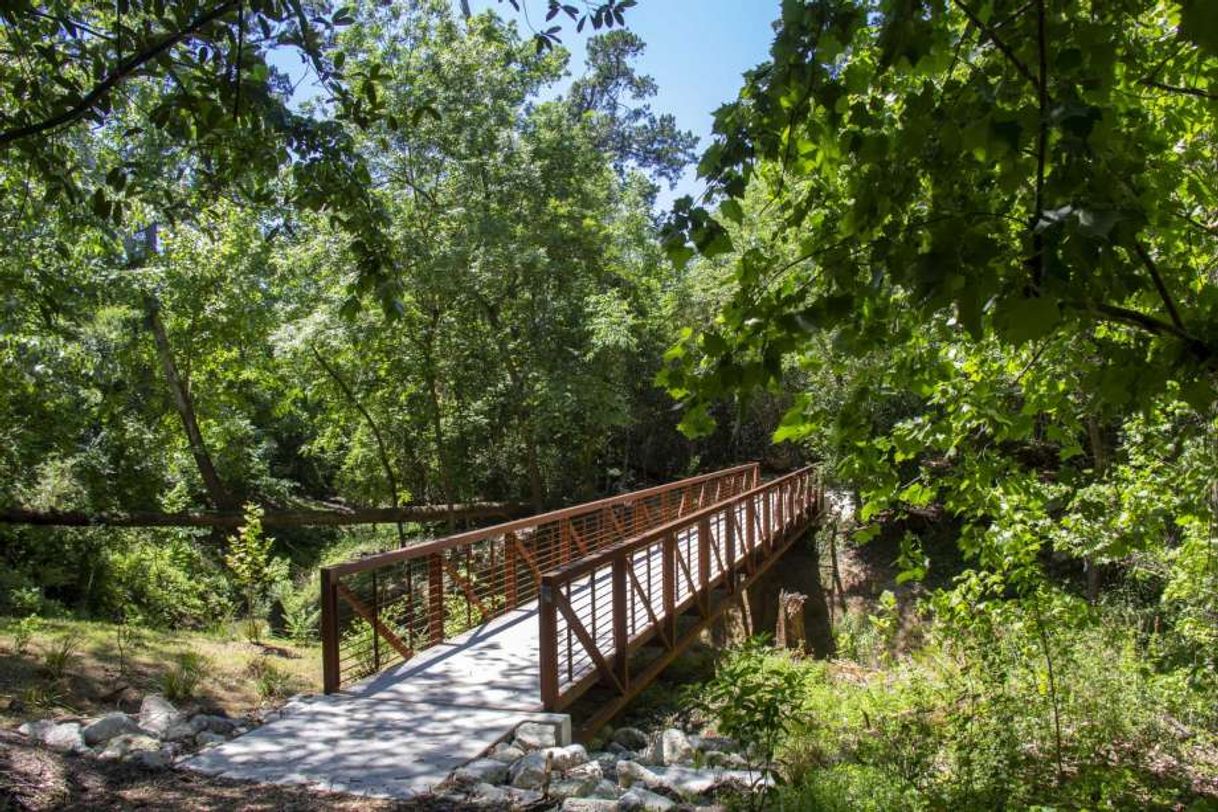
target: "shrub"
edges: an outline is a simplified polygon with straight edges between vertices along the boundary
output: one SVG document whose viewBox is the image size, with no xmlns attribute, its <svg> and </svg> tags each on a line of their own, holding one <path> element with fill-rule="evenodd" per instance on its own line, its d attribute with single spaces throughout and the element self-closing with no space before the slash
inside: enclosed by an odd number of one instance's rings
<svg viewBox="0 0 1218 812">
<path fill-rule="evenodd" d="M 16 622 L 12 627 L 13 649 L 16 654 L 23 655 L 28 652 L 33 636 L 42 628 L 42 620 L 36 616 L 27 616 Z"/>
<path fill-rule="evenodd" d="M 162 692 L 168 700 L 179 702 L 194 698 L 205 673 L 207 661 L 203 655 L 192 651 L 184 651 L 177 654 L 171 666 L 162 676 Z"/>
<path fill-rule="evenodd" d="M 43 657 L 43 668 L 50 680 L 57 682 L 62 680 L 67 674 L 68 669 L 78 657 L 81 639 L 78 635 L 69 633 L 59 636 L 50 644 Z"/>
<path fill-rule="evenodd" d="M 274 664 L 270 657 L 264 655 L 251 660 L 247 668 L 247 672 L 254 682 L 256 692 L 262 701 L 268 702 L 287 697 L 292 693 L 293 681 L 291 675 Z"/>
</svg>

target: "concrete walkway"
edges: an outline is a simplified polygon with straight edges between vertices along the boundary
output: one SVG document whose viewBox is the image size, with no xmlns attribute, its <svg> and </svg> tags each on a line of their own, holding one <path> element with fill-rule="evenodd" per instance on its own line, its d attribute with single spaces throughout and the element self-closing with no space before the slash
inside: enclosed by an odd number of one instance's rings
<svg viewBox="0 0 1218 812">
<path fill-rule="evenodd" d="M 303 783 L 327 790 L 379 797 L 408 798 L 431 791 L 457 767 L 475 758 L 526 720 L 549 721 L 564 728 L 565 744 L 571 735 L 568 717 L 541 713 L 539 699 L 537 608 L 534 603 L 430 649 L 410 661 L 354 686 L 345 693 L 299 699 L 284 708 L 281 716 L 244 735 L 207 750 L 183 763 L 183 767 L 203 773 L 266 783 Z"/>
</svg>

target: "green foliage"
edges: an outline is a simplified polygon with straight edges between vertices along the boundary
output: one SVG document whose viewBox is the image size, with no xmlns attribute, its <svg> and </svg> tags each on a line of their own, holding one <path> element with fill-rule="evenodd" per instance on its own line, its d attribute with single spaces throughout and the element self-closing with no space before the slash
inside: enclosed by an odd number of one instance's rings
<svg viewBox="0 0 1218 812">
<path fill-rule="evenodd" d="M 792 661 L 786 654 L 749 647 L 731 658 L 733 687 L 712 690 L 742 699 L 757 682 L 783 672 L 798 689 L 781 703 L 781 720 L 763 725 L 780 731 L 775 748 L 783 782 L 768 802 L 773 809 L 990 809 L 998 807 L 1162 808 L 1206 802 L 1192 786 L 1208 769 L 1189 754 L 1194 742 L 1211 749 L 1218 738 L 1212 720 L 1183 723 L 1179 710 L 1210 694 L 1198 686 L 1184 687 L 1168 664 L 1153 660 L 1154 643 L 1126 624 L 1119 609 L 1090 610 L 1060 593 L 1019 601 L 991 594 L 981 611 L 956 611 L 949 597 L 936 598 L 924 645 L 887 661 L 881 669 L 844 660 L 829 664 Z M 1059 773 L 1053 708 L 1060 714 L 1063 770 Z M 1046 639 L 1056 672 L 1056 692 L 1050 685 L 1044 652 Z M 722 700 L 717 706 L 723 722 L 737 712 Z"/>
<path fill-rule="evenodd" d="M 254 682 L 256 693 L 262 702 L 272 702 L 286 698 L 292 693 L 294 686 L 292 678 L 290 674 L 276 666 L 271 657 L 264 655 L 251 660 L 247 668 L 247 674 Z"/>
<path fill-rule="evenodd" d="M 744 744 L 760 781 L 777 775 L 776 753 L 781 741 L 790 731 L 801 699 L 806 678 L 804 670 L 793 660 L 768 653 L 765 639 L 757 638 L 730 653 L 717 665 L 715 679 L 689 692 L 689 699 L 717 720 L 717 728 L 724 734 Z"/>
<path fill-rule="evenodd" d="M 195 698 L 200 684 L 206 675 L 208 666 L 207 658 L 197 652 L 191 651 L 181 651 L 175 656 L 171 665 L 161 676 L 161 691 L 169 701 L 182 702 Z"/>
<path fill-rule="evenodd" d="M 12 624 L 10 628 L 13 642 L 13 651 L 18 655 L 23 655 L 28 652 L 30 643 L 34 635 L 39 632 L 42 626 L 41 620 L 36 616 L 26 616 Z"/>
<path fill-rule="evenodd" d="M 81 638 L 70 633 L 59 636 L 52 641 L 44 652 L 42 664 L 45 673 L 50 680 L 54 682 L 61 681 L 67 676 L 68 670 L 80 656 Z"/>
</svg>

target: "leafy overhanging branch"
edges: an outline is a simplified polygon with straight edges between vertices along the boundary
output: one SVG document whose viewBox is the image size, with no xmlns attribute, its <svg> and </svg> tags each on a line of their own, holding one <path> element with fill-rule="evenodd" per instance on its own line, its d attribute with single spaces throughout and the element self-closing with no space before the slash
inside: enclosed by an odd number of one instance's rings
<svg viewBox="0 0 1218 812">
<path fill-rule="evenodd" d="M 217 21 L 238 8 L 240 0 L 228 0 L 199 15 L 182 28 L 166 36 L 152 46 L 129 57 L 120 64 L 78 101 L 63 112 L 40 121 L 0 132 L 0 146 L 8 144 L 73 123 L 89 114 L 108 94 L 122 83 L 136 74 L 143 66 L 157 58 L 210 24 Z"/>
</svg>

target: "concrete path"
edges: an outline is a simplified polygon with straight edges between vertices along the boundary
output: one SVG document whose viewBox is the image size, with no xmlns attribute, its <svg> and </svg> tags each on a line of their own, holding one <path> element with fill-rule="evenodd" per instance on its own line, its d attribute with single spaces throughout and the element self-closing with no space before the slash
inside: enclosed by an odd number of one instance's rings
<svg viewBox="0 0 1218 812">
<path fill-rule="evenodd" d="M 568 718 L 540 712 L 537 655 L 538 622 L 535 602 L 424 652 L 412 660 L 357 685 L 342 694 L 309 697 L 288 704 L 281 716 L 242 736 L 212 748 L 182 763 L 185 768 L 209 774 L 268 783 L 304 783 L 323 789 L 378 797 L 409 798 L 432 790 L 457 767 L 473 759 L 528 719 L 564 724 L 566 741 L 570 737 Z"/>
</svg>

